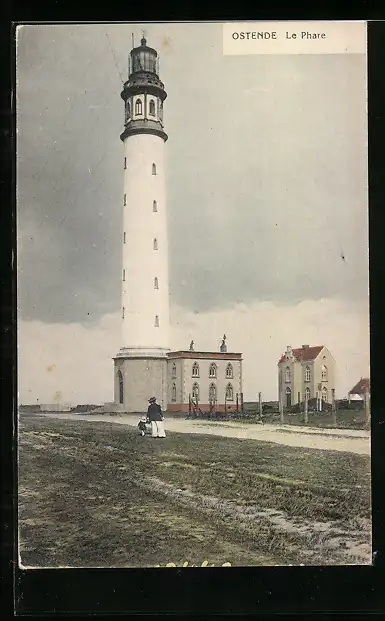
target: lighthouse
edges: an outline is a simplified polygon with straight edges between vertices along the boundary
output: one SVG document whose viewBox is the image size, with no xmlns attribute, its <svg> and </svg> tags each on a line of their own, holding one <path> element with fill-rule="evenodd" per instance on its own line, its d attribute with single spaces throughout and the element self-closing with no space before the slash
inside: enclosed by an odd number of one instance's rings
<svg viewBox="0 0 385 621">
<path fill-rule="evenodd" d="M 128 61 L 128 79 L 125 83 L 121 95 L 124 102 L 124 130 L 120 137 L 123 143 L 122 172 L 124 179 L 121 207 L 122 213 L 122 228 L 119 242 L 122 260 L 121 273 L 121 347 L 114 359 L 114 400 L 122 412 L 142 412 L 147 406 L 147 400 L 152 396 L 156 396 L 162 408 L 167 409 L 167 361 L 169 350 L 169 296 L 165 145 L 168 137 L 163 127 L 163 107 L 167 94 L 159 76 L 159 64 L 157 51 L 149 46 L 143 35 L 140 46 L 132 48 Z"/>
</svg>

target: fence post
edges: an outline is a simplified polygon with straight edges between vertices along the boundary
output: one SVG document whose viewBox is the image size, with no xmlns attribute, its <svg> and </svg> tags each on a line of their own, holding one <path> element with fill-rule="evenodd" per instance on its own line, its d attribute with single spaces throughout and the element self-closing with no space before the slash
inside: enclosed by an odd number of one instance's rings
<svg viewBox="0 0 385 621">
<path fill-rule="evenodd" d="M 243 396 L 243 392 L 240 393 L 241 409 L 241 413 L 243 416 L 244 412 L 244 405 Z"/>
<path fill-rule="evenodd" d="M 239 395 L 240 394 L 236 393 L 236 411 L 238 415 L 239 412 Z"/>
<path fill-rule="evenodd" d="M 370 430 L 370 420 L 371 416 L 370 405 L 370 398 L 368 389 L 365 390 L 364 398 L 365 402 L 366 420 L 366 425 L 369 430 Z"/>
<path fill-rule="evenodd" d="M 262 396 L 260 391 L 258 394 L 258 398 L 259 406 L 258 408 L 259 418 L 262 419 Z"/>
<path fill-rule="evenodd" d="M 332 412 L 333 426 L 337 427 L 336 405 L 335 396 L 335 390 L 333 387 L 332 392 Z"/>
<path fill-rule="evenodd" d="M 282 401 L 280 400 L 279 404 L 280 414 L 280 418 L 282 425 L 284 422 L 284 406 Z"/>
<path fill-rule="evenodd" d="M 307 392 L 305 392 L 305 396 L 304 413 L 304 422 L 307 426 L 308 422 L 308 396 Z"/>
</svg>

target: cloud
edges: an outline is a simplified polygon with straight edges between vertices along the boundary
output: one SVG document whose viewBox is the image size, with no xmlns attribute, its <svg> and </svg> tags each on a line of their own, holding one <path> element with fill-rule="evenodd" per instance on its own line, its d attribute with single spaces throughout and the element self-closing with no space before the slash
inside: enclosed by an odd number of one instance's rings
<svg viewBox="0 0 385 621">
<path fill-rule="evenodd" d="M 337 396 L 343 397 L 359 378 L 369 373 L 369 323 L 367 306 L 357 306 L 335 298 L 315 301 L 303 301 L 296 305 L 280 306 L 268 303 L 239 304 L 232 308 L 204 313 L 187 312 L 181 307 L 172 307 L 172 349 L 187 349 L 191 340 L 195 341 L 196 350 L 217 351 L 223 334 L 227 334 L 229 351 L 243 352 L 244 400 L 255 400 L 260 390 L 265 400 L 276 399 L 277 389 L 277 360 L 288 344 L 294 347 L 307 343 L 311 345 L 322 344 L 327 346 L 336 360 L 337 370 Z M 85 403 L 102 403 L 113 399 L 113 357 L 118 351 L 120 344 L 120 314 L 107 314 L 99 322 L 87 327 L 80 324 L 46 324 L 39 321 L 19 321 L 19 391 L 21 403 L 34 403 L 38 397 L 40 403 L 51 403 L 59 397 L 60 402 Z"/>
</svg>

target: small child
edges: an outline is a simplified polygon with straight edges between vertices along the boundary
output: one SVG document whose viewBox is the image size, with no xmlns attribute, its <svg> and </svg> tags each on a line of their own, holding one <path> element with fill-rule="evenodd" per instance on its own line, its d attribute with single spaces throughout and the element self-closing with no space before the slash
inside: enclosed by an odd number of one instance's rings
<svg viewBox="0 0 385 621">
<path fill-rule="evenodd" d="M 140 419 L 138 425 L 138 427 L 142 437 L 145 436 L 147 428 L 148 420 L 146 415 L 143 415 Z"/>
</svg>

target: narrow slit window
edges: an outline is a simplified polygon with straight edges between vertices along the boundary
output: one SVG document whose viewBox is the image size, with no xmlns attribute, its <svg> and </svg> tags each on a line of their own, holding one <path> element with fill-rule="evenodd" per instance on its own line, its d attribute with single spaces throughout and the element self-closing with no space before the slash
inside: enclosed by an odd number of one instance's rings
<svg viewBox="0 0 385 621">
<path fill-rule="evenodd" d="M 154 289 L 159 289 L 159 286 L 158 279 L 156 276 L 154 279 Z"/>
<path fill-rule="evenodd" d="M 123 269 L 123 271 L 122 280 L 125 281 L 126 280 L 125 277 L 125 269 Z"/>
<path fill-rule="evenodd" d="M 153 200 L 153 212 L 157 212 L 157 201 L 155 200 Z"/>
<path fill-rule="evenodd" d="M 123 235 L 123 242 L 125 245 L 126 241 L 126 232 L 124 232 Z"/>
<path fill-rule="evenodd" d="M 157 174 L 156 169 L 156 165 L 154 162 L 152 165 L 152 175 L 156 175 Z"/>
<path fill-rule="evenodd" d="M 124 169 L 127 169 L 127 159 L 128 158 L 124 157 Z"/>
<path fill-rule="evenodd" d="M 124 194 L 124 206 L 126 206 L 126 194 Z"/>
<path fill-rule="evenodd" d="M 153 248 L 154 250 L 158 250 L 158 243 L 156 237 L 153 241 Z"/>
<path fill-rule="evenodd" d="M 149 105 L 149 115 L 154 116 L 155 116 L 155 104 L 153 99 L 151 99 Z"/>
<path fill-rule="evenodd" d="M 159 327 L 159 317 L 157 314 L 155 317 L 155 327 Z"/>
<path fill-rule="evenodd" d="M 126 308 L 122 307 L 122 319 L 124 319 L 125 315 L 125 309 Z"/>
</svg>

